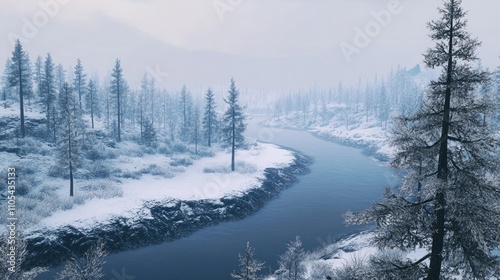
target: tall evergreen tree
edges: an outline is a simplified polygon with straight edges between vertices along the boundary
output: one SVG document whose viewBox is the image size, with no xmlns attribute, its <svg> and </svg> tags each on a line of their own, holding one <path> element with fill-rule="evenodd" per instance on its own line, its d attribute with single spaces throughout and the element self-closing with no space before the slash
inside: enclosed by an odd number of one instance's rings
<svg viewBox="0 0 500 280">
<path fill-rule="evenodd" d="M 240 270 L 231 272 L 231 277 L 235 279 L 246 280 L 255 280 L 260 279 L 258 274 L 260 270 L 262 270 L 264 263 L 255 259 L 254 254 L 255 256 L 255 250 L 251 247 L 249 242 L 247 242 L 245 251 L 244 255 L 239 254 L 239 262 Z"/>
<path fill-rule="evenodd" d="M 195 107 L 193 111 L 194 111 L 192 121 L 192 141 L 195 145 L 195 154 L 198 154 L 198 145 L 200 141 L 201 137 L 201 132 L 200 134 L 201 129 L 200 120 L 200 115 L 198 107 Z"/>
<path fill-rule="evenodd" d="M 91 126 L 93 130 L 94 128 L 94 115 L 98 104 L 97 99 L 98 101 L 97 94 L 97 86 L 93 79 L 90 79 L 88 85 L 87 84 L 86 97 L 86 103 L 85 101 L 86 109 L 90 112 L 91 120 Z"/>
<path fill-rule="evenodd" d="M 428 50 L 425 56 L 425 64 L 431 68 L 442 67 L 443 71 L 438 79 L 430 83 L 425 103 L 422 109 L 412 117 L 402 117 L 396 120 L 393 143 L 397 150 L 390 165 L 407 172 L 399 192 L 386 191 L 383 201 L 360 213 L 347 215 L 349 222 L 356 223 L 377 222 L 378 232 L 374 242 L 381 247 L 399 247 L 404 251 L 413 250 L 418 247 L 428 250 L 428 254 L 410 266 L 424 265 L 427 280 L 446 279 L 459 272 L 467 279 L 488 279 L 492 276 L 500 277 L 499 261 L 492 251 L 500 246 L 500 211 L 498 204 L 500 197 L 499 141 L 487 124 L 483 126 L 483 115 L 492 113 L 492 103 L 486 96 L 477 93 L 478 88 L 487 78 L 487 74 L 470 65 L 477 60 L 475 52 L 480 43 L 467 32 L 465 14 L 460 0 L 447 0 L 440 11 L 441 19 L 430 22 L 431 37 L 436 43 L 436 47 Z M 424 263 L 428 258 L 430 262 L 428 267 Z"/>
<path fill-rule="evenodd" d="M 2 101 L 6 101 L 12 97 L 11 94 L 14 88 L 10 84 L 11 68 L 12 60 L 10 56 L 6 61 L 4 72 L 1 79 L 2 83 Z M 4 106 L 8 106 L 6 102 L 4 102 Z M 17 87 L 16 90 L 17 92 Z"/>
<path fill-rule="evenodd" d="M 29 95 L 32 90 L 32 81 L 29 57 L 28 53 L 24 51 L 19 39 L 16 42 L 12 55 L 8 79 L 10 87 L 17 87 L 18 92 L 19 96 L 20 108 L 20 128 L 21 138 L 24 138 L 26 134 L 25 128 L 24 105 L 24 100 L 25 96 Z"/>
<path fill-rule="evenodd" d="M 205 96 L 206 105 L 205 106 L 205 110 L 203 118 L 203 128 L 204 136 L 207 141 L 208 147 L 211 147 L 212 139 L 214 138 L 215 130 L 217 119 L 216 107 L 215 102 L 214 95 L 211 89 L 209 88 Z"/>
<path fill-rule="evenodd" d="M 119 142 L 121 141 L 121 137 L 122 115 L 123 109 L 122 107 L 126 90 L 127 90 L 127 86 L 125 81 L 123 77 L 123 72 L 120 60 L 116 59 L 114 68 L 112 74 L 112 78 L 110 84 L 110 94 L 112 95 L 115 108 L 116 118 L 116 133 L 117 141 Z"/>
<path fill-rule="evenodd" d="M 61 63 L 56 66 L 56 84 L 60 92 L 63 88 L 63 86 L 66 81 L 66 71 Z"/>
<path fill-rule="evenodd" d="M 51 130 L 51 125 L 54 120 L 54 116 L 52 116 L 53 110 L 54 112 L 53 104 L 56 99 L 56 92 L 57 88 L 55 78 L 55 67 L 50 53 L 48 53 L 45 60 L 44 65 L 43 77 L 42 78 L 41 99 L 45 107 L 46 118 L 47 132 L 49 134 Z"/>
<path fill-rule="evenodd" d="M 242 107 L 238 103 L 239 92 L 236 87 L 234 79 L 231 79 L 231 83 L 230 88 L 228 92 L 229 94 L 228 98 L 224 100 L 229 106 L 223 116 L 223 126 L 222 131 L 223 141 L 223 145 L 231 148 L 231 170 L 234 171 L 235 169 L 235 153 L 236 149 L 243 147 L 245 143 L 244 134 L 245 129 L 246 131 L 246 125 L 244 122 L 245 118 Z"/>
<path fill-rule="evenodd" d="M 142 140 L 142 144 L 143 144 L 150 147 L 154 146 L 154 145 L 157 140 L 156 130 L 155 129 L 151 121 L 150 120 L 146 120 L 145 122 L 144 120 L 144 128 Z"/>
<path fill-rule="evenodd" d="M 380 87 L 379 114 L 379 118 L 383 124 L 385 129 L 386 127 L 387 129 L 387 122 L 389 118 L 390 110 L 389 100 L 387 90 L 384 82 L 383 81 Z"/>
<path fill-rule="evenodd" d="M 79 115 L 75 112 L 74 107 L 78 105 L 73 89 L 66 83 L 65 83 L 62 90 L 59 95 L 60 123 L 61 127 L 59 141 L 59 153 L 61 166 L 65 169 L 67 168 L 69 172 L 70 186 L 70 196 L 74 196 L 74 188 L 73 175 L 80 162 L 80 145 L 78 135 L 79 120 L 78 119 Z"/>
<path fill-rule="evenodd" d="M 79 106 L 79 110 L 81 111 L 83 110 L 82 101 L 82 96 L 86 97 L 85 96 L 86 86 L 87 86 L 86 81 L 86 75 L 84 72 L 84 68 L 82 64 L 80 59 L 78 59 L 74 70 L 74 74 L 73 87 L 75 90 L 78 96 Z"/>
<path fill-rule="evenodd" d="M 189 133 L 190 127 L 189 128 L 191 109 L 191 96 L 187 89 L 185 85 L 184 85 L 181 91 L 180 96 L 180 104 L 182 116 L 182 121 L 180 134 L 181 138 L 181 140 L 187 142 L 189 137 Z"/>
<path fill-rule="evenodd" d="M 36 94 L 39 96 L 41 96 L 42 85 L 43 73 L 44 66 L 43 64 L 43 60 L 41 56 L 37 56 L 37 57 L 34 64 L 33 75 L 33 82 L 35 83 L 36 87 Z"/>
</svg>

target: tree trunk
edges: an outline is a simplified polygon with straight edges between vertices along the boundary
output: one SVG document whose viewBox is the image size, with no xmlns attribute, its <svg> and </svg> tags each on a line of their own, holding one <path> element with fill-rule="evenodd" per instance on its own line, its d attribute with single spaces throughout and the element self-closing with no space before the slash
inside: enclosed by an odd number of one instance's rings
<svg viewBox="0 0 500 280">
<path fill-rule="evenodd" d="M 211 147 L 211 132 L 212 128 L 211 121 L 211 108 L 209 108 L 208 115 L 208 147 Z"/>
<path fill-rule="evenodd" d="M 92 90 L 93 92 L 93 88 L 92 88 L 90 93 L 91 97 L 90 95 L 91 101 L 90 99 L 91 104 L 90 108 L 91 112 L 91 124 L 93 130 L 94 128 L 94 111 L 93 113 L 94 105 L 94 96 Z"/>
<path fill-rule="evenodd" d="M 117 77 L 117 84 L 116 82 L 117 90 L 117 130 L 117 141 L 120 142 L 121 142 L 121 111 L 120 96 L 119 81 Z"/>
<path fill-rule="evenodd" d="M 448 148 L 448 140 L 450 116 L 451 90 L 453 59 L 453 37 L 454 25 L 453 20 L 454 12 L 453 8 L 454 2 L 453 0 L 451 2 L 452 7 L 451 14 L 451 24 L 449 38 L 447 78 L 443 119 L 442 124 L 441 143 L 439 152 L 438 167 L 438 172 L 437 176 L 443 183 L 447 183 L 448 171 L 448 162 L 447 158 Z M 439 280 L 440 276 L 443 257 L 442 254 L 444 244 L 445 226 L 445 212 L 446 202 L 443 188 L 437 191 L 436 197 L 437 203 L 435 207 L 436 219 L 433 226 L 432 245 L 430 263 L 428 274 L 426 280 Z"/>
<path fill-rule="evenodd" d="M 71 159 L 70 162 L 69 166 L 70 170 L 70 196 L 73 196 L 74 191 L 72 190 L 74 190 L 73 179 L 73 173 Z"/>
<path fill-rule="evenodd" d="M 24 138 L 25 136 L 24 114 L 23 92 L 22 73 L 22 60 L 20 57 L 20 61 L 18 66 L 19 72 L 19 86 L 20 106 L 20 110 L 21 126 L 20 131 L 21 129 L 21 138 Z"/>
<path fill-rule="evenodd" d="M 231 170 L 234 171 L 235 171 L 235 115 L 234 106 L 232 109 L 232 153 L 231 166 Z"/>
</svg>

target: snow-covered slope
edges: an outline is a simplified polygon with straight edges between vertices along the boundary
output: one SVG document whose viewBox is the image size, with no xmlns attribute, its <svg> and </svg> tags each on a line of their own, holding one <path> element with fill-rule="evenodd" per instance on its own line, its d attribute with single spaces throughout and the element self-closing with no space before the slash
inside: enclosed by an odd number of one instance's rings
<svg viewBox="0 0 500 280">
<path fill-rule="evenodd" d="M 121 182 L 116 186 L 123 190 L 123 195 L 107 199 L 92 199 L 83 204 L 64 211 L 59 210 L 28 230 L 27 237 L 28 249 L 32 254 L 32 258 L 26 262 L 28 266 L 47 266 L 56 264 L 64 260 L 69 250 L 76 252 L 86 250 L 90 240 L 101 239 L 106 241 L 108 250 L 117 251 L 172 240 L 186 235 L 203 227 L 225 221 L 239 219 L 251 214 L 263 207 L 265 203 L 295 182 L 296 175 L 306 173 L 310 159 L 300 154 L 283 149 L 271 144 L 258 144 L 247 150 L 238 151 L 237 156 L 236 172 L 230 172 L 228 166 L 230 154 L 221 151 L 213 157 L 203 158 L 194 162 L 173 177 L 161 175 L 148 174 L 142 175 L 140 179 L 120 178 Z M 129 158 L 125 160 L 122 169 L 135 165 L 140 167 L 144 159 Z M 169 159 L 159 157 L 155 160 L 159 166 Z"/>
<path fill-rule="evenodd" d="M 219 152 L 213 157 L 203 158 L 186 167 L 184 172 L 176 175 L 172 178 L 166 178 L 161 175 L 145 174 L 138 179 L 124 178 L 116 185 L 123 190 L 122 196 L 108 199 L 93 199 L 67 210 L 59 210 L 50 216 L 41 220 L 39 224 L 29 230 L 41 232 L 68 225 L 80 229 L 89 229 L 99 226 L 116 217 L 137 220 L 148 218 L 149 214 L 144 210 L 143 205 L 151 202 L 180 200 L 184 201 L 205 200 L 219 200 L 224 197 L 240 196 L 250 189 L 260 187 L 260 181 L 264 179 L 264 171 L 268 168 L 279 168 L 286 167 L 292 164 L 294 159 L 293 153 L 271 144 L 259 144 L 247 150 L 237 151 L 237 172 L 229 172 L 230 155 L 224 152 Z M 151 155 L 142 157 L 122 157 L 118 160 L 120 164 L 113 167 L 123 170 L 127 168 L 139 168 L 144 165 L 168 166 L 171 159 L 163 155 Z"/>
</svg>

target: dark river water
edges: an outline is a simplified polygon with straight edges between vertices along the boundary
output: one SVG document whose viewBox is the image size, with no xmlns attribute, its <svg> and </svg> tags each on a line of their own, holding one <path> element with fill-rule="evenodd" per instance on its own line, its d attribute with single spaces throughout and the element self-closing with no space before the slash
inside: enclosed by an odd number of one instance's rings
<svg viewBox="0 0 500 280">
<path fill-rule="evenodd" d="M 223 223 L 203 229 L 187 237 L 175 241 L 110 255 L 106 259 L 104 280 L 170 280 L 222 280 L 231 279 L 229 275 L 238 265 L 238 254 L 243 251 L 248 240 L 255 249 L 257 258 L 265 262 L 267 267 L 266 271 L 277 269 L 277 257 L 285 251 L 287 242 L 299 235 L 306 249 L 313 250 L 344 235 L 358 231 L 364 228 L 345 225 L 343 215 L 347 210 L 359 210 L 369 207 L 372 201 L 380 199 L 383 188 L 396 184 L 390 170 L 383 164 L 363 155 L 360 150 L 340 145 L 317 138 L 306 131 L 266 128 L 257 125 L 257 118 L 249 122 L 248 137 L 292 148 L 314 158 L 310 173 L 299 177 L 299 182 L 283 192 L 258 212 L 240 221 Z M 53 279 L 53 270 L 36 279 Z"/>
</svg>

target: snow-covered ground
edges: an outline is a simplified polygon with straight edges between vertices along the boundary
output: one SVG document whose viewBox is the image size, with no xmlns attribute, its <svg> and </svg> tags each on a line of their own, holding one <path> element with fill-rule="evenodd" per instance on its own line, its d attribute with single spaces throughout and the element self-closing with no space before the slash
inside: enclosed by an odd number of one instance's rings
<svg viewBox="0 0 500 280">
<path fill-rule="evenodd" d="M 115 187 L 122 189 L 122 195 L 107 199 L 95 198 L 75 206 L 68 210 L 58 210 L 50 216 L 43 219 L 29 230 L 48 230 L 67 225 L 84 230 L 106 222 L 112 218 L 120 217 L 133 220 L 148 218 L 143 206 L 147 202 L 155 201 L 182 200 L 219 200 L 224 197 L 239 196 L 249 190 L 260 186 L 260 182 L 264 177 L 264 169 L 274 167 L 286 167 L 293 162 L 294 156 L 291 151 L 285 150 L 271 144 L 258 144 L 247 150 L 239 150 L 236 155 L 236 172 L 229 172 L 230 154 L 220 151 L 213 157 L 202 158 L 193 162 L 190 166 L 179 168 L 183 171 L 170 178 L 161 172 L 157 175 L 151 174 L 144 174 L 139 179 L 129 178 L 120 178 Z M 113 167 L 121 170 L 134 169 L 140 169 L 148 165 L 167 166 L 171 163 L 172 159 L 163 155 L 156 154 L 139 157 L 120 156 L 117 160 L 118 164 Z M 78 182 L 75 190 L 78 194 Z"/>
<path fill-rule="evenodd" d="M 266 125 L 277 127 L 308 130 L 315 135 L 324 139 L 351 146 L 361 148 L 369 155 L 382 160 L 387 160 L 394 152 L 394 148 L 389 144 L 388 137 L 390 133 L 391 125 L 390 121 L 386 124 L 373 117 L 367 117 L 362 113 L 351 113 L 347 119 L 342 105 L 329 105 L 328 111 L 330 112 L 328 121 L 322 121 L 320 117 L 311 114 L 305 118 L 299 113 L 294 113 L 286 116 L 275 117 L 263 123 Z"/>
</svg>

